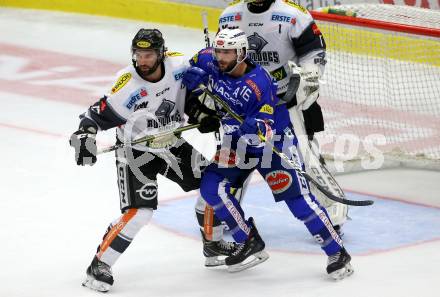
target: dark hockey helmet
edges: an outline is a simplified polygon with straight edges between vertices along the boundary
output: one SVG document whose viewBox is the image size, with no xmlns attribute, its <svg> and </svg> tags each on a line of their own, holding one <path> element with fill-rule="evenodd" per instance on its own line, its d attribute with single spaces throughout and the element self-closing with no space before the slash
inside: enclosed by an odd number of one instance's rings
<svg viewBox="0 0 440 297">
<path fill-rule="evenodd" d="M 161 32 L 157 29 L 145 29 L 141 28 L 137 33 L 133 39 L 131 47 L 133 54 L 135 50 L 146 50 L 151 49 L 159 51 L 162 53 L 165 51 L 164 40 Z"/>
<path fill-rule="evenodd" d="M 160 63 L 164 60 L 166 48 L 165 47 L 165 42 L 161 32 L 157 29 L 147 29 L 141 28 L 137 33 L 132 41 L 131 49 L 133 62 L 136 68 L 136 63 L 135 54 L 136 50 L 155 50 L 158 55 L 158 59 L 156 65 L 152 70 L 154 71 Z"/>
</svg>

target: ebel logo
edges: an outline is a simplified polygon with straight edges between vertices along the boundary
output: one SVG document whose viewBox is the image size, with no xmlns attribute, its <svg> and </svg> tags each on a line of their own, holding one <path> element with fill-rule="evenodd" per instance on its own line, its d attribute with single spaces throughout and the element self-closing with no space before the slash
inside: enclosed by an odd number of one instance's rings
<svg viewBox="0 0 440 297">
<path fill-rule="evenodd" d="M 131 78 L 132 77 L 131 73 L 126 73 L 120 76 L 115 84 L 112 89 L 111 92 L 113 94 L 115 93 L 124 87 L 128 82 Z"/>
<path fill-rule="evenodd" d="M 154 183 L 147 183 L 140 189 L 136 191 L 139 195 L 141 199 L 146 200 L 152 200 L 156 198 L 157 196 L 157 185 Z"/>
</svg>

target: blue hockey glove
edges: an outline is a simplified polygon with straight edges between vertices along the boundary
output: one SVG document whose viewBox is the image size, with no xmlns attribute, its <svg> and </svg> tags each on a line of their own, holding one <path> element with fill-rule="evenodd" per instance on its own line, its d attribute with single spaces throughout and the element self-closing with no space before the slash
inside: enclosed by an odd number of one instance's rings
<svg viewBox="0 0 440 297">
<path fill-rule="evenodd" d="M 208 82 L 208 75 L 203 69 L 196 67 L 191 67 L 187 69 L 187 70 L 184 74 L 182 83 L 186 86 L 189 91 L 191 91 L 195 89 L 197 89 L 200 84 L 205 84 L 205 86 Z"/>
<path fill-rule="evenodd" d="M 243 123 L 241 125 L 238 131 L 239 136 L 248 135 L 258 135 L 259 131 L 265 138 L 265 140 L 269 140 L 272 136 L 272 131 L 271 127 L 268 122 L 263 120 L 250 117 L 247 117 Z"/>
</svg>

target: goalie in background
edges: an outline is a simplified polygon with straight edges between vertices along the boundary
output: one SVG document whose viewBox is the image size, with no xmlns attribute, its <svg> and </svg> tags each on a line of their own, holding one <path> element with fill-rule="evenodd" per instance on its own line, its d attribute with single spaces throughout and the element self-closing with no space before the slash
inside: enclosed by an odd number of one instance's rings
<svg viewBox="0 0 440 297">
<path fill-rule="evenodd" d="M 319 29 L 308 11 L 293 1 L 273 0 L 246 0 L 232 2 L 223 12 L 219 19 L 219 30 L 226 28 L 238 28 L 245 32 L 249 45 L 248 56 L 266 70 L 276 79 L 278 84 L 277 95 L 287 106 L 295 134 L 299 140 L 298 146 L 303 157 L 307 173 L 319 181 L 336 196 L 343 197 L 344 193 L 334 178 L 325 167 L 325 163 L 319 152 L 319 147 L 314 134 L 324 130 L 324 124 L 322 112 L 317 100 L 319 96 L 320 79 L 323 75 L 326 62 L 325 41 Z M 196 205 L 196 212 L 199 224 L 202 231 L 206 261 L 205 265 L 210 266 L 224 263 L 212 253 L 213 257 L 208 257 L 209 245 L 213 245 L 223 237 L 223 226 L 203 200 L 199 199 Z M 312 183 L 311 190 L 321 205 L 325 207 L 335 229 L 342 236 L 341 226 L 347 221 L 348 206 L 326 198 Z M 242 198 L 245 188 L 239 192 L 238 197 Z M 207 222 L 214 226 L 207 226 Z"/>
<path fill-rule="evenodd" d="M 95 138 L 98 131 L 117 127 L 117 143 L 129 143 L 144 136 L 173 131 L 183 125 L 185 111 L 193 121 L 195 112 L 200 122 L 200 132 L 209 132 L 218 129 L 218 119 L 197 109 L 195 104 L 185 104 L 185 100 L 191 100 L 186 90 L 182 85 L 182 74 L 188 66 L 187 59 L 182 54 L 167 52 L 161 32 L 156 29 L 141 29 L 132 40 L 132 64 L 119 71 L 113 88 L 80 116 L 79 129 L 72 134 L 70 141 L 75 150 L 75 158 L 78 165 L 93 165 L 97 160 L 97 150 Z M 87 271 L 87 277 L 82 285 L 103 292 L 108 291 L 114 282 L 111 268 L 128 247 L 142 227 L 148 224 L 158 204 L 158 194 L 157 173 L 175 182 L 185 191 L 199 189 L 201 172 L 206 165 L 206 159 L 181 137 L 172 133 L 170 137 L 164 137 L 154 141 L 121 148 L 116 151 L 116 164 L 120 201 L 121 216 L 110 224 Z"/>
</svg>

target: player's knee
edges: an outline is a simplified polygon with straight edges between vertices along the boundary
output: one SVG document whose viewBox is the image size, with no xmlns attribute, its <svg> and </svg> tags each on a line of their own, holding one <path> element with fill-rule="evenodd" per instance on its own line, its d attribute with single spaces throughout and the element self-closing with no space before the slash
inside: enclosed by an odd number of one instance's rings
<svg viewBox="0 0 440 297">
<path fill-rule="evenodd" d="M 153 209 L 149 208 L 138 208 L 140 209 L 135 209 L 136 213 L 130 222 L 131 223 L 137 227 L 139 229 L 148 224 L 150 221 L 152 217 L 153 213 Z M 130 209 L 127 211 L 131 211 L 134 210 L 134 209 Z"/>
<path fill-rule="evenodd" d="M 222 177 L 221 177 L 215 173 L 211 172 L 205 172 L 205 173 L 202 179 L 200 187 L 200 192 L 203 198 L 207 203 L 212 204 L 210 201 L 211 199 L 212 201 L 212 197 L 217 197 L 218 195 L 218 188 L 220 183 L 222 179 Z"/>
</svg>

